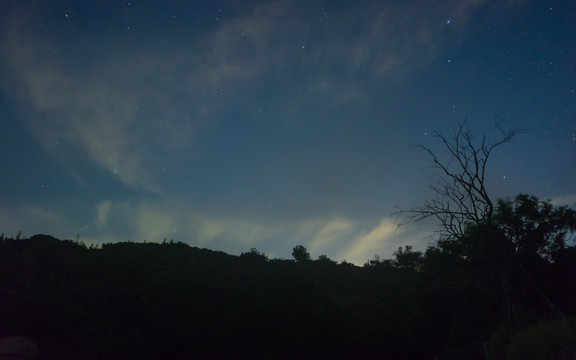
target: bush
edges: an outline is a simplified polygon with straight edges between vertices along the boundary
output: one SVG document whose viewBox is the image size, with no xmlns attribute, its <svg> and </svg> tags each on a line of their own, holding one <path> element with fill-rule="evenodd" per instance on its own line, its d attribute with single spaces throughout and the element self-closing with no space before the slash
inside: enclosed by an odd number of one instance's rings
<svg viewBox="0 0 576 360">
<path fill-rule="evenodd" d="M 507 360 L 533 359 L 550 360 L 570 360 L 576 358 L 576 319 L 563 318 L 559 320 L 550 320 L 537 323 L 517 333 L 511 337 L 510 345 L 508 347 L 507 356 Z"/>
<path fill-rule="evenodd" d="M 251 248 L 250 252 L 247 252 L 241 253 L 240 257 L 257 261 L 267 261 L 268 259 L 267 254 L 266 256 L 263 252 L 259 252 L 255 247 Z"/>
</svg>

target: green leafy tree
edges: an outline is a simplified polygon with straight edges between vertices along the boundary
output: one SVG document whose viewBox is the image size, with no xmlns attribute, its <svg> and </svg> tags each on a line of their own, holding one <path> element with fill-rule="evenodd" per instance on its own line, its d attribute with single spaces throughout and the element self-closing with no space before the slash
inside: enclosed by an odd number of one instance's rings
<svg viewBox="0 0 576 360">
<path fill-rule="evenodd" d="M 553 273 L 555 259 L 560 259 L 567 251 L 567 244 L 573 239 L 576 228 L 576 211 L 565 206 L 555 207 L 549 202 L 539 200 L 532 196 L 520 194 L 513 200 L 499 200 L 494 212 L 491 224 L 468 224 L 465 233 L 458 237 L 444 237 L 428 249 L 424 258 L 424 270 L 437 284 L 439 288 L 456 296 L 455 302 L 463 304 L 467 303 L 476 306 L 492 306 L 496 311 L 490 313 L 499 315 L 492 322 L 504 321 L 509 328 L 518 324 L 520 314 L 525 311 L 542 311 L 558 313 L 559 309 L 558 304 L 563 298 L 554 294 L 553 284 L 558 292 L 566 287 L 562 279 L 570 275 L 567 271 L 563 274 L 558 271 Z M 463 311 L 472 314 L 472 310 L 465 307 Z"/>
<path fill-rule="evenodd" d="M 240 257 L 242 258 L 256 260 L 263 261 L 267 261 L 268 259 L 267 255 L 259 251 L 254 247 L 248 252 L 241 253 Z"/>
<path fill-rule="evenodd" d="M 567 242 L 573 239 L 576 228 L 576 211 L 566 206 L 554 207 L 550 201 L 541 201 L 536 197 L 523 194 L 518 194 L 514 200 L 500 200 L 495 218 L 495 222 L 504 234 L 514 245 L 515 252 L 526 261 L 536 261 L 540 259 L 550 261 L 555 253 L 566 247 Z"/>
<path fill-rule="evenodd" d="M 337 262 L 331 259 L 326 255 L 323 254 L 319 256 L 317 261 L 324 263 L 335 264 Z"/>
<path fill-rule="evenodd" d="M 379 255 L 374 255 L 374 258 L 366 262 L 363 266 L 363 267 L 368 268 L 385 267 L 392 268 L 396 266 L 394 260 L 388 259 L 381 259 Z"/>
<path fill-rule="evenodd" d="M 419 251 L 413 251 L 412 246 L 408 245 L 405 248 L 399 247 L 397 251 L 394 252 L 395 259 L 394 262 L 395 266 L 401 268 L 408 268 L 416 270 L 420 270 L 423 260 L 423 253 Z"/>
<path fill-rule="evenodd" d="M 299 245 L 293 248 L 292 257 L 298 262 L 302 262 L 311 260 L 311 258 L 310 254 L 304 246 L 300 245 Z"/>
</svg>

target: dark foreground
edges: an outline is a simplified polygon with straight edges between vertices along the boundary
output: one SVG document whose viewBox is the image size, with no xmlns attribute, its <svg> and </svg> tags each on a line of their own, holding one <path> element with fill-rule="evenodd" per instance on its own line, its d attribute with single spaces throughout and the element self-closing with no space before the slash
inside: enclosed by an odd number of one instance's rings
<svg viewBox="0 0 576 360">
<path fill-rule="evenodd" d="M 566 248 L 554 262 L 542 265 L 541 271 L 527 281 L 521 273 L 508 272 L 509 286 L 503 286 L 495 264 L 490 264 L 492 271 L 478 272 L 465 261 L 427 253 L 426 258 L 409 250 L 397 253 L 395 260 L 371 260 L 364 268 L 325 259 L 318 261 L 269 260 L 254 251 L 239 257 L 177 243 L 116 243 L 90 249 L 77 242 L 38 235 L 28 239 L 1 239 L 0 246 L 0 336 L 28 336 L 38 349 L 37 354 L 22 358 L 63 359 L 459 359 L 498 359 L 530 358 L 523 351 L 542 352 L 551 359 L 571 359 L 576 353 L 576 324 L 571 318 L 576 306 L 575 248 Z"/>
</svg>

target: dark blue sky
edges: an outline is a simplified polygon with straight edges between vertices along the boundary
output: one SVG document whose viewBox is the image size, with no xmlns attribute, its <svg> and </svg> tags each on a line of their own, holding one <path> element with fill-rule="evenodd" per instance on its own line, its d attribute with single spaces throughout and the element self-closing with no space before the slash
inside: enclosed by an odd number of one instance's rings
<svg viewBox="0 0 576 360">
<path fill-rule="evenodd" d="M 376 254 L 389 258 L 396 247 L 410 244 L 421 250 L 434 238 L 434 222 L 396 230 L 392 214 L 397 207 L 412 208 L 433 195 L 426 185 L 430 158 L 410 145 L 420 142 L 435 147 L 432 130 L 448 133 L 468 116 L 475 132 L 495 137 L 494 120 L 529 131 L 493 153 L 488 172 L 489 191 L 495 199 L 527 193 L 562 204 L 576 204 L 576 3 L 569 1 L 438 0 L 434 1 L 214 1 L 198 2 L 140 1 L 4 1 L 0 6 L 0 230 L 8 235 L 45 233 L 64 238 L 80 238 L 88 243 L 133 240 L 159 241 L 166 238 L 236 254 L 255 247 L 273 257 L 290 257 L 292 247 L 302 243 L 315 257 L 321 254 L 362 264 Z"/>
</svg>

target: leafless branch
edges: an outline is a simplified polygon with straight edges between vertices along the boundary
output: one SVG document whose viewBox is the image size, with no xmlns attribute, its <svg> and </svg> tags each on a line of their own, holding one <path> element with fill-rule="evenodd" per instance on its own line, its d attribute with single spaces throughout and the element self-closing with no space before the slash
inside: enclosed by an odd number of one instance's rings
<svg viewBox="0 0 576 360">
<path fill-rule="evenodd" d="M 436 219 L 441 227 L 439 231 L 443 236 L 456 237 L 462 236 L 468 224 L 491 224 L 494 205 L 486 188 L 486 167 L 491 154 L 496 147 L 506 143 L 513 142 L 513 138 L 525 131 L 517 128 L 504 129 L 501 123 L 496 122 L 495 126 L 500 136 L 496 142 L 490 142 L 484 134 L 478 143 L 469 127 L 469 121 L 466 119 L 459 124 L 452 136 L 448 137 L 436 131 L 432 135 L 439 140 L 449 156 L 448 160 L 441 159 L 438 153 L 419 142 L 416 146 L 426 152 L 432 159 L 432 168 L 438 169 L 437 177 L 429 180 L 429 185 L 435 194 L 435 198 L 425 201 L 422 206 L 409 210 L 400 210 L 396 214 L 402 216 L 398 222 L 400 226 L 415 222 L 420 222 L 431 217 Z"/>
</svg>

